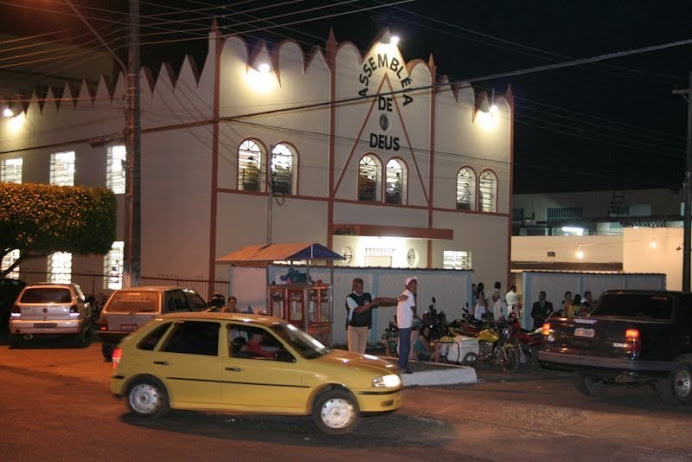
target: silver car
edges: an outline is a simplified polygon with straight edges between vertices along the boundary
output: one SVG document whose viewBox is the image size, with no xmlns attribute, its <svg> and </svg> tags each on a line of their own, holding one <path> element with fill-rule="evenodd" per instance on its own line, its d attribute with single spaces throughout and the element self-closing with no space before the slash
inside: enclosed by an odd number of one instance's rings
<svg viewBox="0 0 692 462">
<path fill-rule="evenodd" d="M 10 336 L 10 344 L 15 347 L 20 345 L 24 341 L 30 340 L 35 337 L 72 336 L 77 347 L 85 347 L 90 343 L 92 308 L 78 284 L 70 283 L 42 283 L 26 286 L 19 295 L 11 311 L 9 326 Z"/>
<path fill-rule="evenodd" d="M 119 342 L 126 336 L 153 318 L 167 313 L 176 312 L 202 311 L 207 305 L 200 295 L 195 291 L 189 288 L 172 286 L 141 286 L 117 290 L 113 292 L 101 311 L 98 326 L 99 337 L 102 342 L 102 353 L 105 361 L 111 361 L 113 351 Z"/>
</svg>

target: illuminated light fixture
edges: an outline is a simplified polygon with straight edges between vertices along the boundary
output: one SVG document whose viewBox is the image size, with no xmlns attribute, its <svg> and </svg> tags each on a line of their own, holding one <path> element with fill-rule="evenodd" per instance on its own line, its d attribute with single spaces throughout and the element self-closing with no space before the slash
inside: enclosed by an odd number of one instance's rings
<svg viewBox="0 0 692 462">
<path fill-rule="evenodd" d="M 651 243 L 650 241 L 650 246 L 652 249 L 656 249 L 657 247 L 657 242 L 655 238 L 652 238 Z"/>
<path fill-rule="evenodd" d="M 396 35 L 392 35 L 390 38 L 390 44 L 397 46 L 400 41 L 400 37 Z"/>
<path fill-rule="evenodd" d="M 584 252 L 580 249 L 582 248 L 578 248 L 576 254 L 577 259 L 582 260 L 583 260 L 584 256 Z"/>
<path fill-rule="evenodd" d="M 580 227 L 566 226 L 564 226 L 560 229 L 565 233 L 569 233 L 581 236 L 583 235 L 584 229 Z"/>
<path fill-rule="evenodd" d="M 4 108 L 2 113 L 4 117 L 9 118 L 13 117 L 15 115 L 13 111 L 10 107 L 6 107 Z"/>
<path fill-rule="evenodd" d="M 258 67 L 259 72 L 264 74 L 268 73 L 271 69 L 271 66 L 267 63 L 261 63 Z"/>
</svg>

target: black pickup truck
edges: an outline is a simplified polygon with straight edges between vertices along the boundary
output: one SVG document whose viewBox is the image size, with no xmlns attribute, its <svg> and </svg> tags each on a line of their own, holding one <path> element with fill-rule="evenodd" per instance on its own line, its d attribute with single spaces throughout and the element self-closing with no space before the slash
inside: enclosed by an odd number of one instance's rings
<svg viewBox="0 0 692 462">
<path fill-rule="evenodd" d="M 663 401 L 673 404 L 692 404 L 692 294 L 680 292 L 637 290 L 617 290 L 604 292 L 588 316 L 572 318 L 550 318 L 543 327 L 544 343 L 539 352 L 539 360 L 544 366 L 570 369 L 575 372 L 575 386 L 582 393 L 588 395 L 601 395 L 610 385 L 621 384 L 635 385 L 652 383 Z"/>
</svg>

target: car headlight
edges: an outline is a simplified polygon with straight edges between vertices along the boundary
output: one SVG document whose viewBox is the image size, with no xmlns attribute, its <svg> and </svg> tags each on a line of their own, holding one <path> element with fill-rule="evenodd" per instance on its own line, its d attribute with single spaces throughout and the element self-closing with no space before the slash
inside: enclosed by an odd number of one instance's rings
<svg viewBox="0 0 692 462">
<path fill-rule="evenodd" d="M 377 388 L 393 388 L 401 386 L 401 379 L 399 375 L 391 374 L 383 376 L 374 378 L 372 382 L 372 387 Z"/>
</svg>

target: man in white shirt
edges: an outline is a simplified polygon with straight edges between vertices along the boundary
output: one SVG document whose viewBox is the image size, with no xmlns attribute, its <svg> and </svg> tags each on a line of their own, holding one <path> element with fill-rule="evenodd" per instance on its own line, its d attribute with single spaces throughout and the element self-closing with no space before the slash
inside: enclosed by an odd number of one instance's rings
<svg viewBox="0 0 692 462">
<path fill-rule="evenodd" d="M 493 293 L 492 300 L 493 300 L 492 311 L 493 317 L 495 321 L 497 321 L 502 318 L 507 319 L 509 315 L 509 311 L 507 303 L 501 298 L 499 294 Z"/>
<path fill-rule="evenodd" d="M 509 292 L 505 296 L 506 303 L 510 312 L 514 312 L 518 318 L 520 307 L 520 301 L 518 296 L 516 292 L 516 286 L 512 285 Z"/>
<path fill-rule="evenodd" d="M 410 374 L 412 371 L 407 367 L 411 346 L 411 328 L 416 311 L 417 277 L 410 277 L 405 280 L 405 289 L 398 299 L 397 308 L 397 321 L 399 337 L 399 357 L 398 362 L 400 373 Z"/>
</svg>

